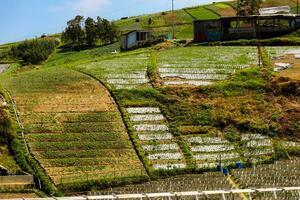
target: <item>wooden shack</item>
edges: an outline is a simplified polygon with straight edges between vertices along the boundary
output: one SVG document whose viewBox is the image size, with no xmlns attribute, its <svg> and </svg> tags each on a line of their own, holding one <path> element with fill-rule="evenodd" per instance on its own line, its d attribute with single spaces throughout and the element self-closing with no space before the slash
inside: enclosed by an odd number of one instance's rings
<svg viewBox="0 0 300 200">
<path fill-rule="evenodd" d="M 194 21 L 194 42 L 201 42 L 222 41 L 226 40 L 247 39 L 264 38 L 268 38 L 275 37 L 290 33 L 300 28 L 300 16 L 296 15 L 263 15 L 265 16 L 257 15 L 251 15 L 253 16 L 248 16 L 226 17 L 218 19 L 212 20 L 198 20 Z"/>
<path fill-rule="evenodd" d="M 121 35 L 121 50 L 129 50 L 141 47 L 143 47 L 151 37 L 152 35 L 152 31 L 148 30 L 134 30 L 129 32 L 128 32 Z"/>
</svg>

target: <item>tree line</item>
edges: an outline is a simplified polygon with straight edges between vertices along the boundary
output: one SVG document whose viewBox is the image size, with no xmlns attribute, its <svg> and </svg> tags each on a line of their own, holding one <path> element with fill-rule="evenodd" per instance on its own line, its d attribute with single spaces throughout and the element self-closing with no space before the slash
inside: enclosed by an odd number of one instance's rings
<svg viewBox="0 0 300 200">
<path fill-rule="evenodd" d="M 18 44 L 13 46 L 10 51 L 9 53 L 13 58 L 21 60 L 25 64 L 40 64 L 47 59 L 50 54 L 55 51 L 56 47 L 59 43 L 56 39 L 52 38 L 43 38 L 39 39 L 27 40 Z"/>
<path fill-rule="evenodd" d="M 63 42 L 68 45 L 77 45 L 81 46 L 84 45 L 93 46 L 99 43 L 105 44 L 108 43 L 113 43 L 118 37 L 118 32 L 116 26 L 111 22 L 104 18 L 99 17 L 98 16 L 96 22 L 93 18 L 89 17 L 85 19 L 83 16 L 78 15 L 73 19 L 67 22 L 67 26 L 61 37 L 62 41 Z"/>
</svg>

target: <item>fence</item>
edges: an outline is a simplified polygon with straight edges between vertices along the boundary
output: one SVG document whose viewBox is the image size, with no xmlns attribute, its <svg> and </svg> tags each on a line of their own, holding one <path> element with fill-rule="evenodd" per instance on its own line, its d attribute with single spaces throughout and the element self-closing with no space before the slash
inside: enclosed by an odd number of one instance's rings
<svg viewBox="0 0 300 200">
<path fill-rule="evenodd" d="M 61 197 L 45 198 L 45 200 L 107 200 L 132 199 L 130 200 L 136 199 L 140 200 L 147 199 L 167 199 L 171 200 L 173 198 L 178 199 L 176 198 L 194 197 L 194 199 L 199 200 L 199 198 L 204 197 L 208 199 L 211 197 L 216 197 L 216 195 L 219 195 L 220 199 L 226 200 L 226 195 L 231 194 L 240 194 L 245 193 L 243 194 L 260 193 L 264 193 L 269 192 L 273 197 L 273 199 L 277 199 L 277 192 L 281 192 L 283 191 L 288 192 L 293 191 L 297 192 L 298 196 L 294 199 L 300 199 L 300 187 L 286 187 L 282 188 L 270 188 L 250 189 L 246 189 L 226 190 L 204 191 L 200 192 L 196 191 L 187 192 L 161 193 L 136 194 L 109 195 L 95 196 L 89 196 L 65 197 Z M 15 200 L 44 200 L 41 198 L 32 198 L 28 199 L 24 198 L 14 199 Z"/>
<path fill-rule="evenodd" d="M 32 175 L 14 175 L 12 176 L 0 176 L 0 189 L 18 189 L 29 188 L 33 187 L 34 183 L 34 179 Z"/>
</svg>

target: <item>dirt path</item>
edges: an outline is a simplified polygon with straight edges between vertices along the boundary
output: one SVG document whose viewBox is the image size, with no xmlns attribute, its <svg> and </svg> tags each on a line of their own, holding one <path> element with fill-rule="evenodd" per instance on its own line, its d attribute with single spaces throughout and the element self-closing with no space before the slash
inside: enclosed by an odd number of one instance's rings
<svg viewBox="0 0 300 200">
<path fill-rule="evenodd" d="M 230 184 L 231 185 L 236 189 L 240 189 L 238 186 L 231 177 L 232 176 L 228 176 L 228 178 L 227 178 Z M 248 200 L 247 196 L 243 193 L 238 194 L 240 195 L 241 199 L 246 200 Z"/>
</svg>

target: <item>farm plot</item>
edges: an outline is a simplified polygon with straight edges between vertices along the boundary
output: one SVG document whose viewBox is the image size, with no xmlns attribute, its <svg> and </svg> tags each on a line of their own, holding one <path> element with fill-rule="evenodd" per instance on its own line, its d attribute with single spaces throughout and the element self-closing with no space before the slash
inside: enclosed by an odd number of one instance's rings
<svg viewBox="0 0 300 200">
<path fill-rule="evenodd" d="M 236 10 L 232 7 L 229 5 L 225 3 L 216 3 L 206 6 L 206 8 L 215 12 L 216 13 L 217 13 L 222 17 L 228 17 L 232 16 L 230 17 L 236 16 Z"/>
<path fill-rule="evenodd" d="M 165 119 L 158 107 L 129 107 L 126 109 L 130 117 L 130 120 L 133 125 L 134 134 L 136 134 L 139 140 L 139 144 L 143 150 L 147 158 L 150 162 L 153 169 L 164 169 L 185 168 L 186 166 L 184 157 L 173 135 L 169 132 L 169 128 Z"/>
<path fill-rule="evenodd" d="M 253 188 L 251 187 L 262 188 L 291 187 L 299 185 L 300 181 L 300 170 L 299 172 L 300 164 L 300 159 L 293 159 L 286 161 L 277 161 L 273 164 L 258 165 L 254 168 L 244 169 L 232 170 L 231 173 L 237 181 L 241 187 L 245 188 Z M 289 199 L 288 197 L 284 199 Z"/>
<path fill-rule="evenodd" d="M 55 184 L 71 183 L 97 179 L 110 178 L 132 177 L 144 175 L 145 171 L 134 150 L 127 133 L 120 114 L 114 101 L 107 90 L 96 81 L 80 73 L 74 71 L 63 69 L 49 69 L 45 70 L 38 70 L 26 72 L 5 79 L 4 86 L 10 91 L 18 106 L 20 118 L 24 125 L 26 141 L 31 152 L 40 163 Z"/>
<path fill-rule="evenodd" d="M 245 159 L 249 160 L 250 158 L 251 162 L 255 162 L 259 161 L 264 157 L 268 156 L 272 156 L 274 153 L 274 151 L 272 143 L 270 139 L 266 136 L 265 136 L 258 134 L 244 134 L 241 136 L 241 140 L 244 144 L 245 142 L 245 150 L 243 155 Z"/>
<path fill-rule="evenodd" d="M 156 193 L 171 192 L 169 191 L 175 192 L 194 191 L 217 190 L 222 190 L 233 189 L 226 178 L 222 173 L 207 173 L 203 174 L 196 174 L 180 176 L 177 176 L 170 178 L 163 179 L 142 184 L 133 185 L 129 185 L 125 187 L 121 187 L 113 188 L 95 192 L 91 192 L 91 195 L 95 195 L 122 194 L 129 194 L 127 193 L 133 194 Z M 222 199 L 220 194 L 219 196 L 212 195 L 208 195 L 205 199 Z M 180 197 L 180 199 L 195 199 L 191 197 L 189 197 Z M 235 195 L 235 199 L 239 199 L 239 195 Z M 175 199 L 179 197 L 174 197 Z"/>
<path fill-rule="evenodd" d="M 220 161 L 223 165 L 227 165 L 234 164 L 237 160 L 238 162 L 240 156 L 237 152 L 234 145 L 229 142 L 229 141 L 216 137 L 207 136 L 203 135 L 204 136 L 186 136 L 186 140 L 187 142 L 190 146 L 190 150 L 199 168 L 215 168 L 219 165 Z"/>
<path fill-rule="evenodd" d="M 294 80 L 300 80 L 300 74 L 299 76 L 300 68 L 300 48 L 298 47 L 267 47 L 267 50 L 272 60 L 273 65 L 275 66 L 274 71 L 275 71 L 279 72 L 279 76 L 283 77 L 287 77 Z"/>
<path fill-rule="evenodd" d="M 237 70 L 249 67 L 258 63 L 257 49 L 254 47 L 188 47 L 190 48 L 173 49 L 159 53 L 158 63 L 160 76 L 164 85 L 195 85 L 193 86 L 209 85 L 216 81 L 223 80 L 227 78 Z"/>
<path fill-rule="evenodd" d="M 267 51 L 271 59 L 278 59 L 283 58 L 281 57 L 287 54 L 291 54 L 298 55 L 300 54 L 300 49 L 299 47 L 291 46 L 268 46 L 270 47 L 265 47 L 265 48 Z"/>
<path fill-rule="evenodd" d="M 92 74 L 98 78 L 105 81 L 108 84 L 114 89 L 129 89 L 150 87 L 149 80 L 147 76 L 147 70 L 149 55 L 145 53 L 146 54 L 132 55 L 124 57 L 118 57 L 113 59 L 107 60 L 103 60 L 101 61 L 78 66 L 78 68 Z"/>
<path fill-rule="evenodd" d="M 198 7 L 197 7 L 186 9 L 184 10 L 196 19 L 198 20 L 211 19 L 219 19 L 220 17 L 219 15 L 212 11 L 202 6 Z"/>
</svg>

